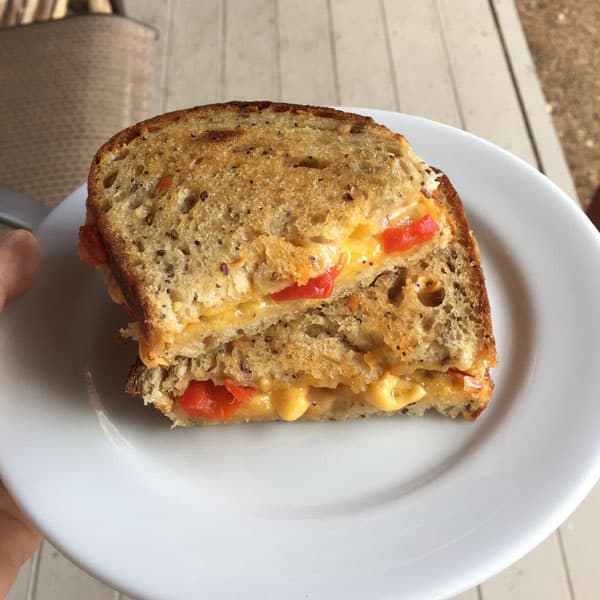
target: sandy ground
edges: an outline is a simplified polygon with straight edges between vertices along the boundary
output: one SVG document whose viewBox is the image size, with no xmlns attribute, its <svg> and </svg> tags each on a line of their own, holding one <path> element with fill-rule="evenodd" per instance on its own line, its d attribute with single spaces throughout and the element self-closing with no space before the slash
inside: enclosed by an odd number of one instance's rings
<svg viewBox="0 0 600 600">
<path fill-rule="evenodd" d="M 515 0 L 520 17 L 547 101 L 547 107 L 552 116 L 574 179 L 579 197 L 584 206 L 588 206 L 595 193 L 600 193 L 600 0 Z"/>
</svg>

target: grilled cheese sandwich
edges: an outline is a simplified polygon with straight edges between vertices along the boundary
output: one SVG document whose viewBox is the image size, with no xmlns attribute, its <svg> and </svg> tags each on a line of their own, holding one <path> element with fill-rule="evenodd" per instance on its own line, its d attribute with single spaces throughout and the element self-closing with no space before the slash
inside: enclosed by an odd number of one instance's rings
<svg viewBox="0 0 600 600">
<path fill-rule="evenodd" d="M 157 117 L 119 133 L 97 152 L 90 170 L 86 222 L 80 233 L 80 255 L 86 263 L 102 271 L 110 298 L 134 317 L 122 334 L 138 341 L 140 361 L 133 368 L 126 388 L 163 412 L 176 425 L 209 424 L 272 420 L 333 420 L 397 413 L 421 414 L 431 408 L 453 417 L 475 418 L 486 406 L 493 388 L 488 370 L 497 363 L 488 302 L 476 245 L 467 225 L 460 200 L 447 178 L 417 157 L 404 138 L 364 117 L 323 108 L 261 102 L 233 103 L 194 108 Z"/>
<path fill-rule="evenodd" d="M 235 404 L 224 420 L 231 423 L 262 420 L 318 420 L 356 418 L 378 414 L 421 414 L 430 408 L 453 417 L 475 418 L 487 405 L 493 389 L 489 372 L 497 361 L 488 304 L 476 246 L 463 218 L 458 199 L 448 180 L 443 177 L 440 190 L 442 201 L 447 202 L 457 216 L 454 238 L 448 245 L 409 265 L 380 273 L 370 284 L 345 297 L 287 317 L 253 335 L 242 335 L 195 358 L 180 356 L 167 367 L 149 368 L 140 363 L 130 373 L 128 390 L 157 407 L 177 425 L 212 424 L 222 421 L 196 411 L 199 400 L 190 390 L 208 381 L 218 388 L 231 381 L 245 391 L 246 399 L 238 404 L 234 395 L 225 397 Z"/>
</svg>

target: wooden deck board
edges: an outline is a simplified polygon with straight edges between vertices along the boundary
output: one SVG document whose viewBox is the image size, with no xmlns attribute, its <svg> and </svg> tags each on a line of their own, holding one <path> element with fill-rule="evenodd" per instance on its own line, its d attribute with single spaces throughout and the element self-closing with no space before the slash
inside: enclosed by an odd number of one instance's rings
<svg viewBox="0 0 600 600">
<path fill-rule="evenodd" d="M 531 600 L 537 598 L 545 600 L 572 600 L 570 595 L 568 581 L 565 571 L 557 536 L 555 533 L 523 558 L 496 576 L 481 584 L 481 594 L 482 600 Z"/>
<path fill-rule="evenodd" d="M 578 202 L 577 193 L 555 129 L 550 115 L 546 109 L 546 103 L 517 13 L 513 0 L 492 0 L 492 4 L 501 32 L 514 76 L 517 83 L 528 126 L 529 133 L 532 137 L 540 163 L 540 169 L 572 198 Z"/>
<path fill-rule="evenodd" d="M 480 0 L 462 0 L 458 3 L 451 0 L 438 0 L 438 4 L 451 68 L 465 129 L 493 142 L 537 166 L 535 157 L 525 122 L 506 62 L 496 26 L 488 3 Z"/>
<path fill-rule="evenodd" d="M 278 0 L 278 22 L 279 28 L 281 100 L 305 104 L 328 105 L 336 104 L 336 81 L 328 6 L 327 0 Z"/>
<path fill-rule="evenodd" d="M 597 600 L 600 596 L 600 541 L 600 485 L 598 483 L 592 492 L 560 529 L 568 570 L 576 600 Z"/>
<path fill-rule="evenodd" d="M 452 80 L 438 12 L 434 0 L 424 0 L 417 2 L 410 0 L 384 0 L 384 8 L 389 34 L 392 60 L 400 112 L 421 116 L 458 127 L 462 125 Z M 405 18 L 410 13 L 410 19 Z M 422 34 L 427 30 L 427 35 Z"/>
<path fill-rule="evenodd" d="M 366 0 L 331 0 L 332 22 L 336 62 L 340 94 L 339 100 L 341 105 L 396 110 L 397 106 L 386 39 L 386 29 L 383 19 L 383 12 L 379 3 Z"/>
<path fill-rule="evenodd" d="M 37 553 L 22 566 L 16 581 L 6 597 L 5 600 L 27 600 L 29 588 L 35 575 L 35 564 L 39 556 L 39 552 L 35 552 Z"/>
<path fill-rule="evenodd" d="M 173 5 L 170 29 L 168 53 L 165 60 L 166 65 L 164 101 L 165 110 L 172 110 L 217 101 L 220 89 L 221 64 L 222 3 L 218 0 L 204 0 L 200 3 L 193 0 L 177 0 Z"/>
<path fill-rule="evenodd" d="M 279 77 L 277 39 L 276 9 L 275 0 L 248 0 L 244 2 L 226 2 L 225 17 L 224 83 L 223 100 L 253 100 L 272 99 L 277 97 L 279 85 L 278 81 Z"/>
<path fill-rule="evenodd" d="M 34 600 L 114 600 L 115 593 L 112 589 L 86 573 L 73 564 L 45 540 L 41 546 L 37 579 L 34 583 Z"/>
</svg>

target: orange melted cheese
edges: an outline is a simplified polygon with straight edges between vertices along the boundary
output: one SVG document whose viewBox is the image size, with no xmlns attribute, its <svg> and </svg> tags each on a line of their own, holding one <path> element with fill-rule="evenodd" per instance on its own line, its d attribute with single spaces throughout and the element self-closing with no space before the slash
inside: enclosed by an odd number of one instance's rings
<svg viewBox="0 0 600 600">
<path fill-rule="evenodd" d="M 347 391 L 310 387 L 294 387 L 286 389 L 258 391 L 251 400 L 241 405 L 233 417 L 235 422 L 244 421 L 253 422 L 278 419 L 290 422 L 297 420 L 309 412 L 316 415 L 328 413 L 333 402 L 342 394 L 351 398 L 356 396 Z M 423 372 L 418 372 L 406 377 L 401 377 L 388 373 L 369 385 L 366 391 L 358 396 L 379 410 L 391 413 L 399 411 L 429 395 L 436 396 L 448 396 L 455 391 L 457 386 L 462 384 L 460 379 L 449 376 L 444 372 L 431 372 L 427 375 Z"/>
</svg>

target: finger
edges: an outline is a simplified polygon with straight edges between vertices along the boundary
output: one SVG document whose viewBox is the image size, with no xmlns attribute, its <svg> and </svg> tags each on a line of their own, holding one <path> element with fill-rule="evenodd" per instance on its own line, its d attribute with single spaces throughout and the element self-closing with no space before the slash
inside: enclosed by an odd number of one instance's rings
<svg viewBox="0 0 600 600">
<path fill-rule="evenodd" d="M 0 311 L 5 303 L 28 289 L 32 284 L 37 274 L 39 266 L 39 246 L 37 241 L 31 233 L 25 230 L 15 230 L 0 239 Z"/>
<path fill-rule="evenodd" d="M 0 481 L 0 598 L 4 597 L 12 586 L 22 565 L 35 551 L 41 540 L 41 536 L 21 512 Z"/>
</svg>

